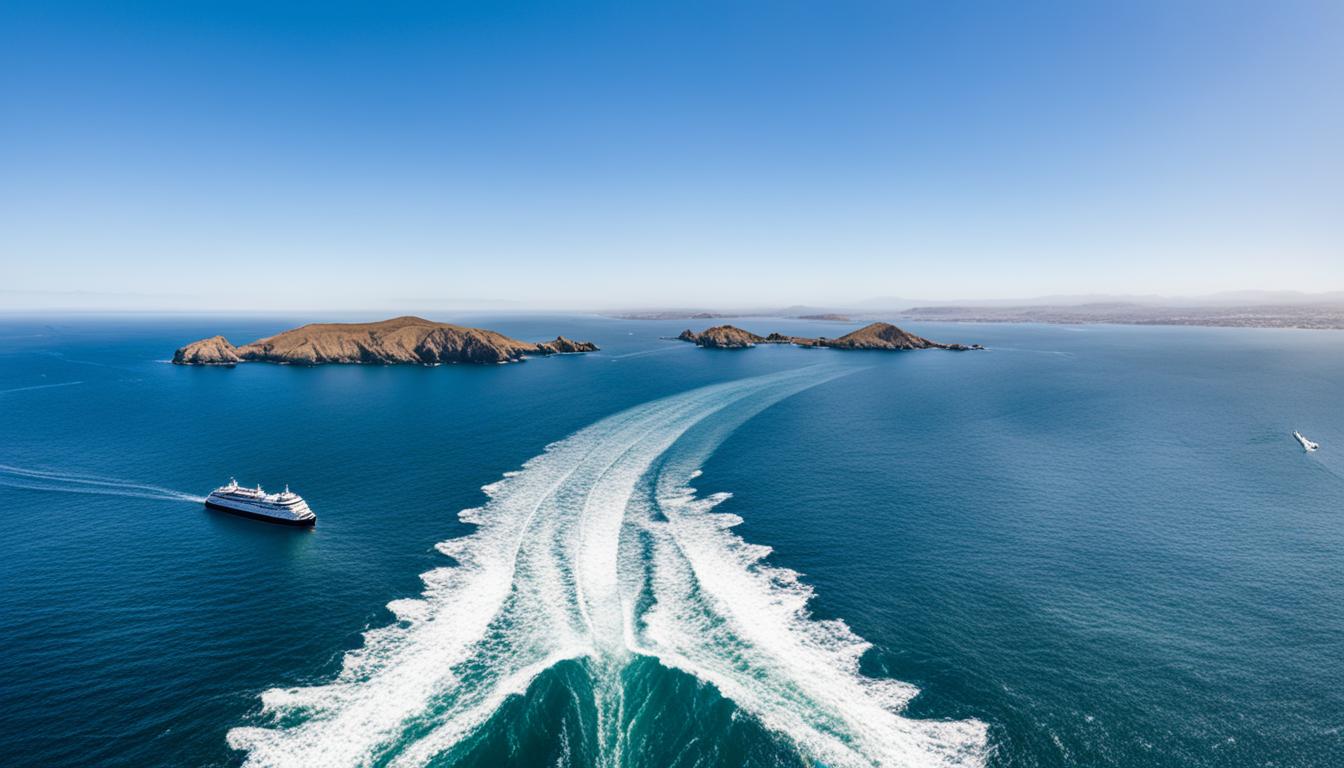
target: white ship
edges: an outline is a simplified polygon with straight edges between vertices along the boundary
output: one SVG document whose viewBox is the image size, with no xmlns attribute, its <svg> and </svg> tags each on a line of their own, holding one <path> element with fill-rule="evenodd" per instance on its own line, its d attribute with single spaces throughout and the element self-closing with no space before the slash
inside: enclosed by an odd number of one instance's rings
<svg viewBox="0 0 1344 768">
<path fill-rule="evenodd" d="M 1318 444 L 1308 439 L 1299 432 L 1294 430 L 1293 435 L 1306 451 L 1311 452 L 1318 450 L 1319 446 Z"/>
<path fill-rule="evenodd" d="M 287 485 L 282 493 L 266 494 L 259 485 L 254 488 L 242 488 L 232 477 L 230 483 L 211 492 L 204 502 L 207 508 L 264 521 L 288 525 L 310 527 L 315 525 L 316 517 L 302 497 L 290 491 Z"/>
</svg>

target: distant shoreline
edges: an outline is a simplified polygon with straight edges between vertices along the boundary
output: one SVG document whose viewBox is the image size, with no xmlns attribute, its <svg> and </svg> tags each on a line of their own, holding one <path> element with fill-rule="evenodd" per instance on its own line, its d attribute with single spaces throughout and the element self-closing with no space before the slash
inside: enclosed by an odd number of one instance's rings
<svg viewBox="0 0 1344 768">
<path fill-rule="evenodd" d="M 1173 307 L 1115 303 L 1100 303 L 1068 306 L 1011 306 L 1005 307 L 931 306 L 881 312 L 855 310 L 811 313 L 757 311 L 734 313 L 686 312 L 664 311 L 613 313 L 605 316 L 628 320 L 679 320 L 683 319 L 772 317 L 841 323 L 840 316 L 853 323 L 863 323 L 881 317 L 913 322 L 995 323 L 1000 324 L 1021 323 L 1063 325 L 1112 325 L 1295 329 L 1300 330 L 1344 330 L 1344 305 L 1317 305 Z"/>
<path fill-rule="evenodd" d="M 897 314 L 898 319 L 923 322 L 991 323 L 1030 323 L 1060 325 L 1115 325 L 1230 328 L 1271 328 L 1297 330 L 1344 330 L 1344 307 L 1321 313 L 1283 312 L 1269 312 L 1262 308 L 1219 308 L 1207 311 L 1191 310 L 1161 310 L 1148 314 L 1117 312 L 1072 311 L 1068 308 L 1026 308 L 1021 311 L 986 311 L 968 308 L 960 313 L 937 308 L 937 311 L 910 311 Z"/>
</svg>

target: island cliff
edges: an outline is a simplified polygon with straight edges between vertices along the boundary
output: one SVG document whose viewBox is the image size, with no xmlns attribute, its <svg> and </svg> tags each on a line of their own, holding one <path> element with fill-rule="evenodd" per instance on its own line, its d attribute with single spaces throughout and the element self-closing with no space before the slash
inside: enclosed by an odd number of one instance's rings
<svg viewBox="0 0 1344 768">
<path fill-rule="evenodd" d="M 518 361 L 525 356 L 597 351 L 597 347 L 589 342 L 578 342 L 560 336 L 549 342 L 527 343 L 488 330 L 435 322 L 416 317 L 409 316 L 373 323 L 314 323 L 235 347 L 220 335 L 191 343 L 177 350 L 171 362 L 183 365 L 230 365 L 251 361 L 304 365 L 333 364 L 388 364 L 497 363 Z"/>
<path fill-rule="evenodd" d="M 722 325 L 709 328 L 698 334 L 689 329 L 682 332 L 677 338 L 685 341 L 689 341 L 703 347 L 731 349 L 746 348 L 753 346 L 758 343 L 768 343 L 767 339 L 731 325 Z"/>
<path fill-rule="evenodd" d="M 947 349 L 960 351 L 981 348 L 979 345 L 946 344 L 932 341 L 905 331 L 890 323 L 876 322 L 836 339 L 819 339 L 819 345 L 839 349 L 868 349 L 891 350 L 935 349 Z"/>
<path fill-rule="evenodd" d="M 786 336 L 778 333 L 772 333 L 765 337 L 728 325 L 712 327 L 698 334 L 688 329 L 677 337 L 681 340 L 688 341 L 703 347 L 714 348 L 745 348 L 764 343 L 791 344 L 807 347 L 822 347 L 851 350 L 861 349 L 886 350 L 941 349 L 960 351 L 983 349 L 981 345 L 946 344 L 932 341 L 910 333 L 888 323 L 877 322 L 835 339 Z"/>
<path fill-rule="evenodd" d="M 236 348 L 223 335 L 217 335 L 212 337 L 194 342 L 177 350 L 173 358 L 173 363 L 191 365 L 226 365 L 230 366 L 242 361 Z"/>
</svg>

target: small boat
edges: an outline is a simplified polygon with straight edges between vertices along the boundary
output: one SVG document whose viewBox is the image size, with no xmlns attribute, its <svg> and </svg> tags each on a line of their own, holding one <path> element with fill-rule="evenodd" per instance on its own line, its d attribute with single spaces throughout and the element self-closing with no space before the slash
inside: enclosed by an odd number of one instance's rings
<svg viewBox="0 0 1344 768">
<path fill-rule="evenodd" d="M 230 483 L 211 492 L 204 503 L 207 508 L 263 521 L 293 526 L 310 527 L 315 525 L 316 517 L 301 496 L 290 491 L 287 485 L 282 493 L 266 494 L 259 485 L 254 488 L 242 488 L 232 477 Z"/>
<path fill-rule="evenodd" d="M 1298 441 L 1307 452 L 1313 452 L 1319 450 L 1319 445 L 1303 436 L 1300 432 L 1294 430 L 1293 434 L 1294 438 Z"/>
</svg>

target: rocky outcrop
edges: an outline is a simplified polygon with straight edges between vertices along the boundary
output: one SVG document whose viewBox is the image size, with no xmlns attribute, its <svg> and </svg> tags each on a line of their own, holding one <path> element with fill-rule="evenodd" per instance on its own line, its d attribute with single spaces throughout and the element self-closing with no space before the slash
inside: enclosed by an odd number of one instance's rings
<svg viewBox="0 0 1344 768">
<path fill-rule="evenodd" d="M 537 345 L 539 351 L 544 349 L 546 354 L 570 354 L 597 351 L 597 347 L 592 342 L 578 342 L 558 335 L 555 340 L 548 342 L 542 342 Z"/>
<path fill-rule="evenodd" d="M 709 328 L 698 334 L 688 329 L 677 337 L 682 340 L 694 343 L 701 347 L 727 349 L 738 349 L 751 347 L 758 343 L 765 343 L 767 339 L 731 325 L 722 325 Z"/>
<path fill-rule="evenodd" d="M 890 324 L 877 322 L 836 339 L 799 337 L 775 333 L 762 337 L 732 326 L 716 326 L 698 334 L 688 329 L 677 338 L 705 347 L 727 347 L 736 348 L 749 347 L 761 343 L 785 343 L 805 347 L 822 347 L 851 350 L 863 349 L 882 350 L 944 349 L 958 351 L 984 349 L 981 345 L 946 344 L 932 341 L 910 333 Z"/>
<path fill-rule="evenodd" d="M 949 345 L 940 344 L 910 333 L 888 323 L 876 322 L 836 339 L 826 340 L 824 346 L 841 349 L 911 350 L 916 349 L 945 348 Z"/>
<path fill-rule="evenodd" d="M 232 366 L 242 361 L 236 348 L 222 335 L 218 335 L 194 342 L 176 350 L 172 360 L 173 364 L 192 365 L 213 365 Z"/>
<path fill-rule="evenodd" d="M 500 363 L 517 361 L 525 356 L 594 351 L 598 348 L 589 342 L 578 342 L 560 337 L 548 342 L 527 343 L 488 330 L 435 322 L 416 317 L 406 316 L 380 322 L 362 324 L 328 323 L 309 324 L 235 348 L 220 336 L 192 343 L 178 350 L 172 362 L 180 364 L 231 364 L 248 361 L 304 365 L 335 364 L 387 364 Z"/>
</svg>

